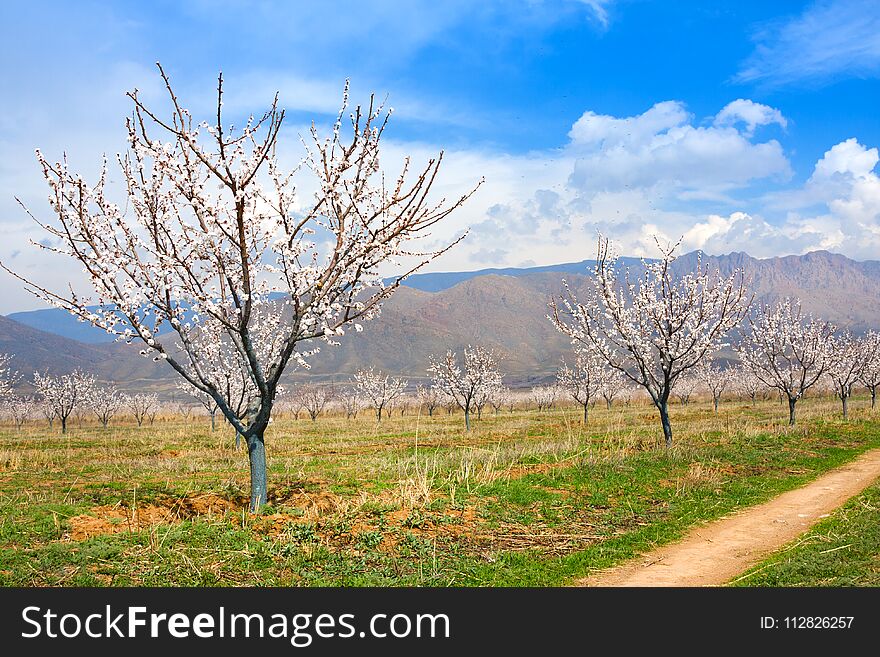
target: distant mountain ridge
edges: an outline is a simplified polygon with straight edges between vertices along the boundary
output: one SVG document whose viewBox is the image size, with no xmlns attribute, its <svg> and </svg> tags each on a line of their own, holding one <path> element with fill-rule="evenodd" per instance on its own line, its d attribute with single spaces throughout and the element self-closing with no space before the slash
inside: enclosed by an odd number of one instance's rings
<svg viewBox="0 0 880 657">
<path fill-rule="evenodd" d="M 411 384 L 425 380 L 429 356 L 477 343 L 497 351 L 508 385 L 522 386 L 550 380 L 563 358 L 571 358 L 571 346 L 546 318 L 548 301 L 561 293 L 563 277 L 575 291 L 586 289 L 593 261 L 532 268 L 415 275 L 385 304 L 381 316 L 369 323 L 363 333 L 349 332 L 335 348 L 318 342 L 321 351 L 310 359 L 311 369 L 291 373 L 292 378 L 344 382 L 360 367 L 369 366 L 410 378 Z M 800 256 L 758 259 L 739 252 L 716 257 L 694 252 L 679 257 L 673 267 L 679 273 L 692 269 L 698 257 L 724 274 L 741 267 L 750 280 L 757 304 L 769 304 L 789 295 L 801 298 L 805 310 L 857 332 L 880 327 L 880 261 L 859 262 L 820 250 Z M 0 317 L 0 352 L 15 354 L 13 366 L 29 377 L 33 370 L 63 372 L 82 367 L 129 390 L 148 388 L 171 394 L 176 376 L 167 365 L 139 356 L 139 347 L 107 342 L 105 334 L 68 316 L 64 311 L 53 309 Z M 634 277 L 641 272 L 641 260 L 626 259 Z M 83 334 L 83 328 L 99 332 L 102 342 Z"/>
<path fill-rule="evenodd" d="M 527 268 L 489 268 L 480 270 L 461 272 L 434 272 L 412 274 L 401 285 L 427 292 L 440 292 L 467 280 L 486 275 L 500 275 L 518 277 L 544 272 L 582 273 L 589 271 L 594 264 L 595 260 L 586 260 L 578 262 L 565 263 Z M 36 329 L 62 336 L 88 344 L 101 344 L 113 342 L 116 337 L 77 318 L 63 310 L 54 308 L 11 313 L 5 317 Z M 640 266 L 639 258 L 620 258 L 620 264 L 628 266 Z M 386 278 L 386 282 L 393 282 L 395 278 Z"/>
</svg>

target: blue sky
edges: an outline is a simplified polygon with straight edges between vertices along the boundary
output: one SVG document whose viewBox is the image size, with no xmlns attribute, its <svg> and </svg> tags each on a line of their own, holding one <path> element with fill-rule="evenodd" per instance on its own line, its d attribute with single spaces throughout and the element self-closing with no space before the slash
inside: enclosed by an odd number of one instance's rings
<svg viewBox="0 0 880 657">
<path fill-rule="evenodd" d="M 277 89 L 289 113 L 289 142 L 311 120 L 326 124 L 337 110 L 344 78 L 350 78 L 355 101 L 376 90 L 396 108 L 387 144 L 390 166 L 407 152 L 424 159 L 443 147 L 448 153 L 441 192 L 462 192 L 482 175 L 488 180 L 471 202 L 435 236 L 440 240 L 470 229 L 468 238 L 432 267 L 442 271 L 549 263 L 589 258 L 598 229 L 614 238 L 624 254 L 651 255 L 652 236 L 683 240 L 683 248 L 722 253 L 741 250 L 762 257 L 826 248 L 859 259 L 880 259 L 880 184 L 876 168 L 880 143 L 880 3 L 864 1 L 784 2 L 707 2 L 628 0 L 515 0 L 471 2 L 253 2 L 54 2 L 4 3 L 0 17 L 0 223 L 6 236 L 0 247 L 0 259 L 25 272 L 40 270 L 49 284 L 79 279 L 77 269 L 39 255 L 26 242 L 41 237 L 12 198 L 17 195 L 38 213 L 46 213 L 45 190 L 32 151 L 38 146 L 52 158 L 66 150 L 75 169 L 94 173 L 101 154 L 122 148 L 122 123 L 129 109 L 123 92 L 137 86 L 147 98 L 162 98 L 153 62 L 161 60 L 182 98 L 198 115 L 210 112 L 218 69 L 226 79 L 228 116 L 260 111 Z M 37 307 L 6 275 L 0 313 Z"/>
</svg>

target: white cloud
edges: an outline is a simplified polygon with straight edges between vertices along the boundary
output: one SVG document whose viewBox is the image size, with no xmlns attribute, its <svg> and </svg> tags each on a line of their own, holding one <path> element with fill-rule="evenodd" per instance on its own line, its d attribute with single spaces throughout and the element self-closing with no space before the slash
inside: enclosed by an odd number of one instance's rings
<svg viewBox="0 0 880 657">
<path fill-rule="evenodd" d="M 591 9 L 599 23 L 604 27 L 608 27 L 609 23 L 608 7 L 613 4 L 613 0 L 577 0 Z"/>
<path fill-rule="evenodd" d="M 735 125 L 740 122 L 746 123 L 746 135 L 752 135 L 756 127 L 773 124 L 777 124 L 784 128 L 787 126 L 787 121 L 779 110 L 747 99 L 738 99 L 728 104 L 716 115 L 713 123 L 717 126 L 724 126 Z"/>
<path fill-rule="evenodd" d="M 815 2 L 797 17 L 767 25 L 755 34 L 756 48 L 742 64 L 734 80 L 738 82 L 758 82 L 772 86 L 806 82 L 814 84 L 829 82 L 841 77 L 877 77 L 880 73 L 880 5 L 874 0 L 826 0 Z"/>
<path fill-rule="evenodd" d="M 526 259 L 543 264 L 582 259 L 591 255 L 597 230 L 617 241 L 622 254 L 650 256 L 655 253 L 654 234 L 667 241 L 682 237 L 684 250 L 701 249 L 709 253 L 744 251 L 759 258 L 828 248 L 861 259 L 876 259 L 880 248 L 880 180 L 874 170 L 880 157 L 876 148 L 868 148 L 852 138 L 834 146 L 819 159 L 810 178 L 800 186 L 762 195 L 752 193 L 754 182 L 784 184 L 792 172 L 778 141 L 755 141 L 754 128 L 773 124 L 785 127 L 785 117 L 775 108 L 742 99 L 729 104 L 715 115 L 710 126 L 695 126 L 680 102 L 659 103 L 641 115 L 622 118 L 586 112 L 570 130 L 570 143 L 558 152 L 533 154 L 527 158 L 457 153 L 455 169 L 464 173 L 482 165 L 489 172 L 485 199 L 461 211 L 455 226 L 471 225 L 472 236 L 437 268 L 466 268 L 470 260 L 485 265 L 515 265 Z"/>
<path fill-rule="evenodd" d="M 465 205 L 437 226 L 425 245 L 437 249 L 470 228 L 470 236 L 429 268 L 435 271 L 578 261 L 592 256 L 598 230 L 615 240 L 622 254 L 655 256 L 654 235 L 663 240 L 683 239 L 683 250 L 702 249 L 709 253 L 744 251 L 759 257 L 802 252 L 823 248 L 860 258 L 876 258 L 880 251 L 880 182 L 875 171 L 880 155 L 853 138 L 831 147 L 816 164 L 811 177 L 800 186 L 760 196 L 752 192 L 755 181 L 778 186 L 792 174 L 782 146 L 776 140 L 760 141 L 754 135 L 755 128 L 768 125 L 784 126 L 785 117 L 774 108 L 739 98 L 699 126 L 679 101 L 658 103 L 644 113 L 626 118 L 587 112 L 572 126 L 569 142 L 560 148 L 517 155 L 487 149 L 448 149 L 433 191 L 435 197 L 452 199 L 469 190 L 482 175 L 487 182 Z M 407 154 L 412 156 L 414 169 L 437 155 L 440 146 L 428 143 L 385 139 L 382 169 L 395 175 Z M 9 233 L 0 255 L 21 262 L 34 250 L 23 245 L 27 237 L 40 237 L 23 219 Z M 27 257 L 27 271 L 39 270 L 49 284 L 78 278 L 73 268 L 61 269 L 41 257 Z M 295 146 L 295 132 L 304 126 L 287 126 L 283 140 Z M 8 310 L 24 306 L 20 298 Z"/>
<path fill-rule="evenodd" d="M 837 174 L 847 175 L 856 178 L 864 178 L 870 176 L 878 162 L 878 152 L 877 148 L 868 149 L 859 143 L 856 138 L 851 138 L 834 146 L 824 154 L 822 159 L 817 162 L 811 181 L 818 181 L 832 178 Z"/>
<path fill-rule="evenodd" d="M 791 175 L 790 165 L 778 141 L 755 142 L 751 140 L 753 127 L 761 123 L 785 121 L 778 110 L 746 101 L 732 103 L 719 113 L 721 121 L 711 126 L 695 126 L 682 103 L 675 101 L 659 102 L 641 115 L 619 118 L 587 112 L 575 123 L 569 134 L 571 141 L 569 150 L 577 159 L 570 181 L 572 185 L 587 188 L 648 187 L 660 183 L 682 190 L 698 190 L 702 193 L 723 191 L 743 186 L 753 180 L 773 177 L 786 178 Z M 747 123 L 744 131 L 731 123 Z"/>
<path fill-rule="evenodd" d="M 791 253 L 803 253 L 818 249 L 832 250 L 859 259 L 877 259 L 880 248 L 880 177 L 874 172 L 879 159 L 877 148 L 867 148 L 854 139 L 849 139 L 832 147 L 817 161 L 812 175 L 801 187 L 743 202 L 739 205 L 751 208 L 751 212 L 737 211 L 726 216 L 710 214 L 698 220 L 684 232 L 683 248 L 700 249 L 710 253 L 721 253 L 743 250 L 754 256 L 763 257 Z"/>
</svg>

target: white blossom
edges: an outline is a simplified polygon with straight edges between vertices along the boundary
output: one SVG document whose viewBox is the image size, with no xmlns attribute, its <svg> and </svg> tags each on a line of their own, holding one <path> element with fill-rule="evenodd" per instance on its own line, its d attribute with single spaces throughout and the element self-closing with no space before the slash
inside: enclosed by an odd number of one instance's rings
<svg viewBox="0 0 880 657">
<path fill-rule="evenodd" d="M 557 385 L 584 409 L 583 420 L 585 424 L 588 419 L 588 409 L 595 401 L 596 397 L 600 395 L 608 388 L 613 387 L 612 376 L 613 371 L 599 354 L 583 348 L 575 349 L 577 355 L 573 369 L 564 363 L 557 373 Z"/>
<path fill-rule="evenodd" d="M 380 372 L 375 371 L 371 368 L 357 370 L 351 383 L 358 392 L 376 411 L 377 421 L 381 422 L 383 410 L 395 399 L 403 393 L 408 383 L 405 379 L 393 378 Z"/>
<path fill-rule="evenodd" d="M 414 245 L 468 198 L 474 189 L 448 202 L 430 197 L 443 157 L 442 152 L 419 169 L 407 158 L 398 176 L 386 177 L 380 169 L 380 144 L 389 116 L 380 102 L 353 109 L 349 129 L 342 129 L 348 101 L 348 87 L 331 135 L 323 138 L 313 123 L 300 164 L 288 170 L 281 167 L 275 152 L 285 115 L 275 99 L 267 111 L 236 130 L 222 124 L 223 77 L 218 80 L 216 123 L 198 122 L 180 103 L 162 67 L 158 67 L 170 99 L 170 116 L 162 119 L 142 102 L 137 90 L 128 94 L 135 108 L 127 122 L 128 152 L 116 158 L 125 187 L 125 204 L 111 201 L 106 157 L 97 180 L 90 184 L 69 169 L 66 157 L 54 163 L 37 150 L 55 220 L 47 223 L 28 213 L 52 239 L 50 247 L 36 241 L 34 246 L 76 260 L 85 267 L 94 295 L 52 291 L 6 268 L 35 295 L 126 341 L 141 340 L 145 354 L 170 366 L 192 387 L 213 398 L 228 421 L 249 443 L 253 510 L 266 502 L 264 435 L 281 378 L 290 361 L 304 367 L 318 340 L 333 345 L 348 325 L 373 319 L 400 282 L 458 242 L 424 252 Z M 248 378 L 247 412 L 243 412 L 218 381 L 204 353 L 220 348 Z M 302 173 L 315 179 L 315 194 L 299 196 L 293 180 Z M 404 273 L 385 283 L 379 270 L 391 264 Z"/>
<path fill-rule="evenodd" d="M 473 347 L 469 345 L 463 351 L 464 360 L 463 367 L 459 365 L 455 353 L 450 349 L 442 359 L 430 355 L 428 373 L 432 380 L 432 385 L 464 411 L 466 430 L 470 431 L 470 414 L 475 408 L 480 416 L 483 407 L 502 386 L 502 376 L 497 367 L 497 358 L 491 350 L 479 346 Z"/>
<path fill-rule="evenodd" d="M 668 399 L 678 378 L 720 347 L 728 332 L 739 323 L 747 309 L 749 301 L 742 270 L 738 270 L 726 277 L 704 265 L 699 257 L 695 270 L 675 279 L 671 269 L 678 243 L 667 248 L 660 247 L 661 257 L 653 261 L 643 261 L 644 275 L 639 281 L 631 281 L 625 269 L 622 282 L 618 282 L 617 258 L 608 239 L 600 236 L 590 299 L 580 303 L 567 284 L 561 307 L 553 301 L 551 321 L 575 343 L 596 352 L 612 367 L 646 390 L 658 410 L 667 447 L 672 445 L 672 431 L 668 408 Z"/>
<path fill-rule="evenodd" d="M 557 400 L 559 393 L 559 387 L 555 385 L 534 386 L 530 392 L 530 398 L 536 405 L 538 410 L 541 411 L 551 408 Z"/>
<path fill-rule="evenodd" d="M 76 370 L 71 373 L 57 376 L 42 375 L 38 372 L 34 373 L 33 383 L 46 409 L 44 413 L 49 418 L 60 418 L 62 425 L 62 433 L 66 433 L 68 419 L 74 411 L 88 404 L 91 397 L 91 390 L 94 385 L 94 377 L 80 370 Z"/>
<path fill-rule="evenodd" d="M 832 336 L 829 343 L 829 347 L 833 354 L 828 369 L 828 375 L 832 383 L 835 394 L 842 402 L 842 412 L 844 420 L 848 418 L 848 401 L 852 393 L 852 387 L 858 382 L 859 378 L 867 369 L 870 363 L 877 357 L 878 342 L 870 335 L 863 339 L 858 338 L 848 331 L 839 335 Z"/>
<path fill-rule="evenodd" d="M 772 307 L 766 306 L 758 309 L 749 318 L 750 332 L 738 349 L 741 360 L 765 386 L 775 389 L 789 401 L 789 424 L 795 424 L 796 403 L 808 389 L 817 383 L 830 366 L 834 356 L 831 339 L 835 327 L 830 323 L 818 320 L 802 312 L 800 300 L 789 298 L 781 301 Z"/>
</svg>

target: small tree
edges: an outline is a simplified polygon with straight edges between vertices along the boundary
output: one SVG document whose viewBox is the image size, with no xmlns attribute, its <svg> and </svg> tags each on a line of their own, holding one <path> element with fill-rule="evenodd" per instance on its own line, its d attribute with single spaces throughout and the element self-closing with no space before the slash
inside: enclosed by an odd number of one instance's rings
<svg viewBox="0 0 880 657">
<path fill-rule="evenodd" d="M 46 420 L 50 429 L 54 428 L 54 420 L 56 419 L 57 415 L 55 407 L 44 399 L 42 399 L 37 402 L 37 407 L 40 413 Z"/>
<path fill-rule="evenodd" d="M 497 416 L 501 409 L 510 404 L 513 397 L 509 388 L 505 386 L 500 386 L 490 398 L 489 402 L 493 408 L 495 416 L 496 414 Z"/>
<path fill-rule="evenodd" d="M 417 387 L 416 396 L 419 403 L 424 406 L 428 413 L 429 417 L 433 417 L 434 411 L 441 405 L 444 400 L 444 395 L 442 391 L 431 385 L 424 386 L 419 384 Z"/>
<path fill-rule="evenodd" d="M 700 379 L 695 372 L 688 372 L 678 378 L 673 386 L 672 390 L 681 405 L 688 405 L 691 397 L 700 383 Z"/>
<path fill-rule="evenodd" d="M 543 411 L 552 407 L 557 399 L 559 392 L 559 388 L 554 385 L 548 385 L 546 386 L 536 386 L 531 389 L 530 395 L 531 399 L 536 405 L 538 411 Z"/>
<path fill-rule="evenodd" d="M 28 397 L 13 395 L 6 398 L 5 404 L 8 409 L 17 429 L 20 429 L 26 420 L 30 418 L 37 405 L 33 397 Z"/>
<path fill-rule="evenodd" d="M 332 387 L 323 385 L 303 384 L 293 391 L 294 397 L 298 399 L 300 406 L 305 409 L 312 421 L 316 421 L 317 418 L 324 409 L 335 397 L 335 393 Z"/>
<path fill-rule="evenodd" d="M 576 344 L 581 344 L 601 355 L 609 365 L 647 391 L 659 413 L 666 446 L 672 446 L 672 430 L 668 407 L 669 397 L 678 378 L 721 346 L 726 334 L 741 321 L 750 302 L 742 270 L 725 277 L 703 265 L 700 257 L 694 271 L 674 278 L 671 267 L 678 244 L 665 248 L 660 247 L 661 258 L 652 262 L 643 262 L 645 274 L 638 284 L 629 280 L 629 272 L 624 270 L 624 285 L 617 283 L 617 257 L 612 251 L 608 240 L 600 236 L 593 279 L 592 300 L 581 304 L 565 282 L 566 295 L 562 298 L 562 309 L 553 300 L 551 321 Z"/>
<path fill-rule="evenodd" d="M 741 364 L 733 368 L 731 385 L 741 394 L 746 396 L 753 404 L 757 402 L 758 393 L 766 387 L 763 383 L 748 366 Z"/>
<path fill-rule="evenodd" d="M 346 415 L 346 419 L 355 418 L 360 411 L 364 406 L 363 398 L 356 388 L 350 386 L 343 389 L 338 399 Z"/>
<path fill-rule="evenodd" d="M 174 413 L 182 418 L 184 422 L 188 422 L 193 412 L 193 406 L 188 399 L 189 395 L 185 397 L 175 397 L 172 401 L 172 405 Z"/>
<path fill-rule="evenodd" d="M 86 404 L 95 414 L 104 428 L 108 427 L 109 422 L 116 413 L 123 407 L 125 400 L 116 390 L 105 386 L 93 385 L 88 392 L 88 398 Z"/>
<path fill-rule="evenodd" d="M 497 368 L 497 360 L 492 351 L 479 346 L 475 347 L 469 346 L 463 350 L 464 360 L 463 367 L 459 366 L 456 354 L 450 349 L 443 358 L 430 357 L 428 372 L 432 379 L 434 386 L 453 401 L 456 405 L 464 411 L 466 431 L 470 431 L 470 415 L 472 410 L 477 409 L 479 413 L 482 407 L 501 386 L 502 376 Z"/>
<path fill-rule="evenodd" d="M 866 359 L 864 366 L 859 374 L 859 381 L 869 390 L 871 397 L 871 409 L 874 410 L 876 406 L 877 389 L 880 384 L 880 333 L 873 331 L 869 331 L 863 339 L 866 351 L 870 353 L 870 357 Z"/>
<path fill-rule="evenodd" d="M 147 393 L 138 393 L 124 397 L 124 403 L 135 419 L 138 427 L 142 426 L 144 420 L 149 416 L 151 425 L 159 406 L 159 400 L 157 394 Z"/>
<path fill-rule="evenodd" d="M 205 409 L 208 414 L 210 419 L 211 430 L 213 433 L 216 429 L 216 414 L 219 410 L 219 406 L 213 397 L 201 391 L 186 384 L 178 384 L 178 389 L 185 394 L 195 399 L 199 405 Z"/>
<path fill-rule="evenodd" d="M 796 403 L 808 389 L 817 383 L 831 365 L 833 357 L 831 338 L 835 329 L 832 324 L 816 320 L 802 312 L 799 299 L 785 299 L 772 307 L 766 306 L 757 310 L 749 319 L 750 333 L 739 349 L 740 359 L 765 386 L 778 390 L 783 399 L 787 399 L 789 410 L 789 425 L 794 425 L 796 420 Z"/>
<path fill-rule="evenodd" d="M 626 398 L 627 388 L 629 384 L 629 380 L 621 375 L 618 371 L 605 368 L 605 384 L 600 388 L 600 393 L 606 403 L 606 409 L 611 410 L 615 398 L 620 397 Z"/>
<path fill-rule="evenodd" d="M 563 362 L 562 366 L 557 372 L 557 380 L 559 387 L 566 392 L 577 403 L 583 407 L 583 423 L 587 424 L 589 407 L 595 402 L 596 397 L 602 393 L 608 383 L 608 378 L 609 369 L 603 359 L 593 352 L 582 349 L 576 349 L 576 359 L 574 368 L 570 368 Z"/>
<path fill-rule="evenodd" d="M 833 354 L 828 369 L 828 374 L 834 388 L 835 395 L 841 400 L 843 418 L 848 420 L 848 402 L 852 392 L 852 388 L 873 358 L 877 347 L 876 341 L 868 339 L 858 339 L 848 331 L 840 335 L 831 337 L 829 348 Z"/>
<path fill-rule="evenodd" d="M 75 410 L 88 403 L 90 396 L 90 391 L 94 384 L 94 377 L 76 369 L 73 373 L 58 376 L 42 375 L 35 371 L 33 384 L 48 409 L 43 413 L 52 418 L 56 417 L 60 419 L 62 427 L 62 434 L 66 434 L 68 419 Z M 51 411 L 51 417 L 47 414 Z"/>
<path fill-rule="evenodd" d="M 371 368 L 356 371 L 352 383 L 362 397 L 376 410 L 377 422 L 381 422 L 383 410 L 395 399 L 404 392 L 408 383 L 406 379 L 393 378 L 380 372 L 376 372 Z"/>
<path fill-rule="evenodd" d="M 697 375 L 708 390 L 712 396 L 714 412 L 717 414 L 723 392 L 730 386 L 733 380 L 734 371 L 731 367 L 722 368 L 712 361 L 711 358 L 707 358 L 696 370 Z"/>
<path fill-rule="evenodd" d="M 214 398 L 223 414 L 247 442 L 251 477 L 251 509 L 255 511 L 266 502 L 266 456 L 264 438 L 281 378 L 291 361 L 303 366 L 317 339 L 331 345 L 349 327 L 362 331 L 361 322 L 373 318 L 404 279 L 453 245 L 421 253 L 414 244 L 466 200 L 472 191 L 449 203 L 429 201 L 443 153 L 414 172 L 407 157 L 398 176 L 384 176 L 380 166 L 380 144 L 391 112 L 371 99 L 368 107 L 348 112 L 348 88 L 330 135 L 324 138 L 313 124 L 304 157 L 293 170 L 283 170 L 276 154 L 285 114 L 275 99 L 262 117 L 246 119 L 238 132 L 222 121 L 223 78 L 218 79 L 215 120 L 199 122 L 180 103 L 160 65 L 172 112 L 164 119 L 143 103 L 136 90 L 128 94 L 135 108 L 127 124 L 129 153 L 117 158 L 125 188 L 125 202 L 119 205 L 105 189 L 109 178 L 106 165 L 95 185 L 68 170 L 67 160 L 53 163 L 38 153 L 57 223 L 37 222 L 54 240 L 47 250 L 72 258 L 85 268 L 96 296 L 88 299 L 70 292 L 54 292 L 13 272 L 36 296 L 128 341 L 140 340 L 146 354 L 166 363 L 191 385 Z M 228 353 L 247 374 L 251 392 L 244 421 L 205 368 L 204 351 L 215 347 Z M 299 173 L 312 176 L 313 195 L 298 197 L 295 185 Z M 389 283 L 379 272 L 390 264 L 404 272 Z M 352 118 L 348 130 L 343 126 L 345 116 Z"/>
</svg>

